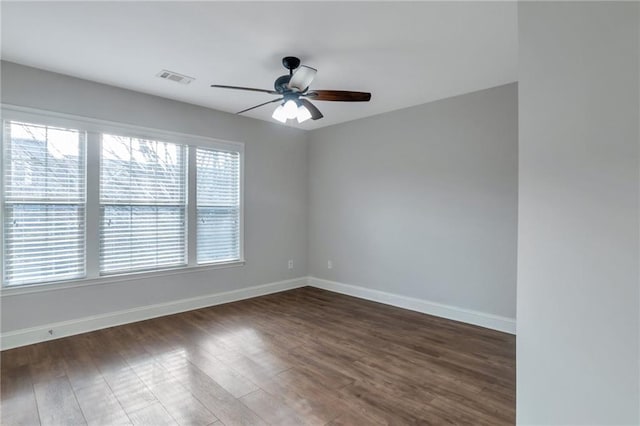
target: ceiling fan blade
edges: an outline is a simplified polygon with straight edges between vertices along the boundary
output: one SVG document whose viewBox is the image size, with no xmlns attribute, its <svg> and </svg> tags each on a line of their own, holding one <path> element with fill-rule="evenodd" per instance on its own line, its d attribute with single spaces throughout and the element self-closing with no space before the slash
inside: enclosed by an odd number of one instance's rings
<svg viewBox="0 0 640 426">
<path fill-rule="evenodd" d="M 299 92 L 303 92 L 310 85 L 314 78 L 318 70 L 312 68 L 305 65 L 301 65 L 293 74 L 288 84 L 288 88 Z"/>
<path fill-rule="evenodd" d="M 277 99 L 271 100 L 260 104 L 243 110 L 236 113 L 236 114 L 240 114 L 254 109 L 265 105 L 283 100 L 285 98 L 279 98 Z"/>
<path fill-rule="evenodd" d="M 308 99 L 302 98 L 301 97 L 300 101 L 307 109 L 310 112 L 312 120 L 317 120 L 324 117 L 323 116 L 323 115 L 317 107 L 311 103 Z"/>
<path fill-rule="evenodd" d="M 220 85 L 211 85 L 211 87 L 216 88 L 232 89 L 239 90 L 258 92 L 266 93 L 271 94 L 279 94 L 278 92 L 271 90 L 253 88 L 236 86 Z"/>
<path fill-rule="evenodd" d="M 330 90 L 314 90 L 304 95 L 312 99 L 318 101 L 330 101 L 353 102 L 365 102 L 371 100 L 371 93 L 363 92 L 348 91 Z"/>
</svg>

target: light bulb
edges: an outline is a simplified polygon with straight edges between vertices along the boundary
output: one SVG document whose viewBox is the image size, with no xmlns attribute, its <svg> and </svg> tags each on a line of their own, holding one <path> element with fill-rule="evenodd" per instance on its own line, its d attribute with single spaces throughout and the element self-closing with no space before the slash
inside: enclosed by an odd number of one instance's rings
<svg viewBox="0 0 640 426">
<path fill-rule="evenodd" d="M 286 101 L 283 107 L 284 113 L 287 119 L 292 119 L 296 118 L 298 108 L 296 102 L 292 100 L 287 100 L 289 101 Z"/>
<path fill-rule="evenodd" d="M 311 114 L 307 108 L 303 105 L 300 105 L 297 110 L 297 119 L 298 123 L 301 123 L 311 118 Z"/>
<path fill-rule="evenodd" d="M 283 105 L 279 105 L 274 111 L 271 117 L 283 123 L 286 123 L 287 119 Z"/>
</svg>

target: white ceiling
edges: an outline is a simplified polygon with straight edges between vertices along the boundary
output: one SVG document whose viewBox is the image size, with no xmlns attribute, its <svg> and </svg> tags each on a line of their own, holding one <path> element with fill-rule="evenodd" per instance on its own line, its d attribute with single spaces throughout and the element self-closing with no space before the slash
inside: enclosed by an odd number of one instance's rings
<svg viewBox="0 0 640 426">
<path fill-rule="evenodd" d="M 370 103 L 315 102 L 326 118 L 314 122 L 310 120 L 298 127 L 312 129 L 516 81 L 517 77 L 517 4 L 513 2 L 277 2 L 8 2 L 2 1 L 2 59 L 14 62 L 229 112 L 235 112 L 270 99 L 270 95 L 209 88 L 211 83 L 272 89 L 275 78 L 287 72 L 281 65 L 281 57 L 289 55 L 301 57 L 303 63 L 319 70 L 311 88 L 368 91 L 373 95 Z M 163 68 L 196 78 L 187 86 L 154 77 Z M 274 104 L 245 114 L 258 119 L 270 120 Z"/>
</svg>

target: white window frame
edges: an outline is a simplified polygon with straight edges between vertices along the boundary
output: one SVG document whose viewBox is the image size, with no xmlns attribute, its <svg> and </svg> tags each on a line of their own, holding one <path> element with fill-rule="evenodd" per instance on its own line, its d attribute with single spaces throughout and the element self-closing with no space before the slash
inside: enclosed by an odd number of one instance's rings
<svg viewBox="0 0 640 426">
<path fill-rule="evenodd" d="M 244 252 L 244 143 L 227 141 L 203 136 L 157 129 L 25 107 L 5 104 L 0 104 L 2 121 L 18 121 L 56 127 L 73 128 L 86 133 L 86 186 L 87 190 L 85 231 L 86 235 L 86 277 L 78 279 L 19 285 L 7 287 L 3 280 L 0 286 L 0 296 L 21 294 L 149 278 L 177 274 L 200 272 L 206 270 L 241 266 L 246 263 Z M 159 140 L 188 146 L 187 211 L 187 265 L 149 271 L 127 272 L 117 274 L 101 275 L 99 265 L 99 232 L 100 210 L 99 188 L 101 133 L 108 133 L 153 140 Z M 201 264 L 197 264 L 196 241 L 196 147 L 240 153 L 240 259 L 236 261 Z M 0 222 L 3 223 L 4 205 L 4 197 L 0 197 Z M 3 227 L 0 227 L 0 248 L 4 249 Z M 3 173 L 0 173 L 0 187 L 2 187 Z M 0 270 L 0 277 L 4 276 Z"/>
</svg>

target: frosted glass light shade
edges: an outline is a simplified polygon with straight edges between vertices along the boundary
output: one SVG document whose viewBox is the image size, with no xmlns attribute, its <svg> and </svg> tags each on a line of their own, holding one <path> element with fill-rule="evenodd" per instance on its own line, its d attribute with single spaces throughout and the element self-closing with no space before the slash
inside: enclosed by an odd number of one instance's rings
<svg viewBox="0 0 640 426">
<path fill-rule="evenodd" d="M 283 105 L 279 105 L 274 111 L 271 117 L 282 123 L 286 123 L 288 117 L 287 116 Z"/>
<path fill-rule="evenodd" d="M 311 114 L 307 108 L 303 105 L 300 105 L 297 110 L 297 119 L 298 123 L 301 123 L 311 118 Z"/>
<path fill-rule="evenodd" d="M 284 113 L 287 119 L 292 119 L 296 118 L 297 114 L 298 107 L 295 101 L 291 100 L 289 100 L 283 105 Z"/>
</svg>

